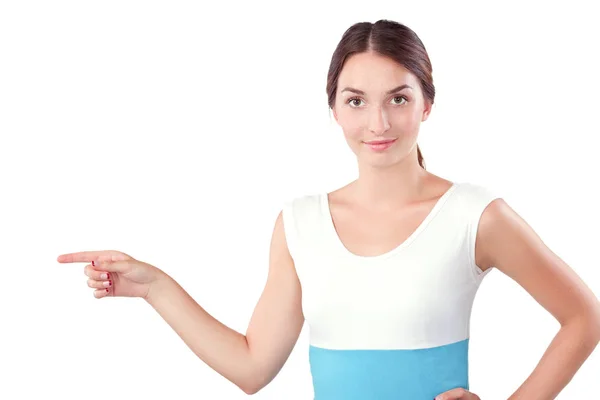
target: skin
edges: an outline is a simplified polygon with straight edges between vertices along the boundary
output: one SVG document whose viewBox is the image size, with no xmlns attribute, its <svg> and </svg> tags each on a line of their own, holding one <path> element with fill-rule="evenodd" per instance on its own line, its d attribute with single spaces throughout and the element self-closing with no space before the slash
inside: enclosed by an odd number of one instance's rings
<svg viewBox="0 0 600 400">
<path fill-rule="evenodd" d="M 439 198 L 450 187 L 451 182 L 423 170 L 417 163 L 417 140 L 421 122 L 426 121 L 432 107 L 425 99 L 415 76 L 402 66 L 387 58 L 371 52 L 354 55 L 347 60 L 340 75 L 333 113 L 350 148 L 357 157 L 359 176 L 357 180 L 329 194 L 330 209 L 340 238 L 348 249 L 355 254 L 370 256 L 386 252 L 403 242 L 425 217 Z M 124 296 L 144 298 L 179 335 L 195 354 L 216 371 L 249 394 L 256 393 L 276 376 L 288 358 L 297 340 L 304 322 L 301 305 L 301 288 L 285 238 L 281 211 L 276 219 L 271 240 L 268 278 L 245 335 L 228 328 L 206 312 L 170 277 L 158 268 L 118 251 L 93 251 L 64 254 L 58 257 L 60 263 L 80 262 L 95 263 L 86 265 L 84 270 L 95 297 Z M 566 385 L 600 341 L 600 302 L 569 266 L 548 248 L 528 224 L 502 199 L 496 199 L 483 212 L 477 233 L 475 255 L 477 265 L 483 270 L 494 266 L 519 284 L 561 324 L 561 328 L 533 372 L 508 400 L 554 399 Z M 437 395 L 436 400 L 476 400 L 480 397 L 460 387 Z M 386 152 L 375 152 L 363 142 L 389 138 L 397 140 Z M 399 92 L 388 94 L 389 90 L 403 84 L 412 86 Z M 362 90 L 363 94 L 343 91 L 346 87 Z M 102 284 L 107 280 L 112 281 L 107 291 Z M 110 273 L 108 280 L 102 273 Z"/>
</svg>

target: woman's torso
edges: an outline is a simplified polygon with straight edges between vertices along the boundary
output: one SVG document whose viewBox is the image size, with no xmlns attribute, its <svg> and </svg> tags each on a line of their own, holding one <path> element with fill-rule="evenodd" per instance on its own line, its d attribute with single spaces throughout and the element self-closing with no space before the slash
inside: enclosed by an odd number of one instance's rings
<svg viewBox="0 0 600 400">
<path fill-rule="evenodd" d="M 316 399 L 430 399 L 440 393 L 456 387 L 468 388 L 468 358 L 469 322 L 474 296 L 483 278 L 489 270 L 482 272 L 474 263 L 474 239 L 478 220 L 486 205 L 497 196 L 483 187 L 467 183 L 451 183 L 441 196 L 407 216 L 379 227 L 379 231 L 368 231 L 372 224 L 335 218 L 336 214 L 331 210 L 329 196 L 325 193 L 300 197 L 285 204 L 284 222 L 288 244 L 302 288 L 302 307 L 310 332 L 310 364 Z"/>
</svg>

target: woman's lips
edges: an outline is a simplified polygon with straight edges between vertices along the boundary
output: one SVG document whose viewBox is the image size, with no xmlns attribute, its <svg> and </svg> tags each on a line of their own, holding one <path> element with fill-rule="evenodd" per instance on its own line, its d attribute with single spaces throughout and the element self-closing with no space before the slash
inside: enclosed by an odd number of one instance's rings
<svg viewBox="0 0 600 400">
<path fill-rule="evenodd" d="M 392 139 L 394 140 L 389 140 L 378 142 L 365 142 L 365 144 L 373 150 L 377 151 L 381 151 L 385 150 L 391 146 L 397 139 Z"/>
</svg>

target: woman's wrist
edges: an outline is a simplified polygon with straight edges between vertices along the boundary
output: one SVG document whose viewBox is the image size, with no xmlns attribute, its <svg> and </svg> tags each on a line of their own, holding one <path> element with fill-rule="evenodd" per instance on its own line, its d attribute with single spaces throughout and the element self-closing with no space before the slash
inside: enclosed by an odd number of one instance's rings
<svg viewBox="0 0 600 400">
<path fill-rule="evenodd" d="M 149 304 L 153 305 L 159 299 L 161 294 L 172 279 L 170 276 L 160 269 L 155 267 L 156 278 L 148 285 L 148 290 L 146 295 L 144 298 Z"/>
</svg>

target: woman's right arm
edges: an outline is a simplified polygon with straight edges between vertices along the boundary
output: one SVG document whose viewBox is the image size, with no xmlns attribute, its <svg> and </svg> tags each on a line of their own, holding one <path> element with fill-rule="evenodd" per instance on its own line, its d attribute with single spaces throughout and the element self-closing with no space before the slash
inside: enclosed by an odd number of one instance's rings
<svg viewBox="0 0 600 400">
<path fill-rule="evenodd" d="M 296 343 L 304 322 L 301 304 L 301 287 L 285 237 L 281 211 L 276 220 L 270 244 L 269 270 L 266 284 L 253 313 L 245 336 L 223 324 L 209 314 L 173 279 L 164 272 L 160 272 L 160 278 L 150 288 L 146 300 L 174 330 L 197 356 L 209 366 L 248 394 L 256 393 L 270 382 L 279 372 L 288 358 Z"/>
</svg>

